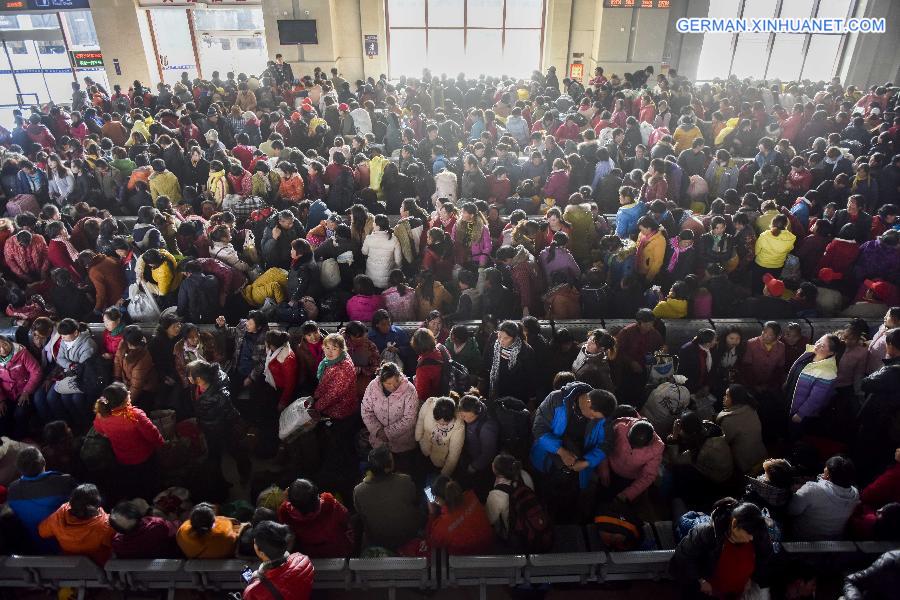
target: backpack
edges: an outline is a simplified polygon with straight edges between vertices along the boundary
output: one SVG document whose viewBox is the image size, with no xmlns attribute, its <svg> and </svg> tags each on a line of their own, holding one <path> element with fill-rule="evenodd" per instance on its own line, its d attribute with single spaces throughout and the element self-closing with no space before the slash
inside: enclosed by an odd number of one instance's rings
<svg viewBox="0 0 900 600">
<path fill-rule="evenodd" d="M 612 551 L 629 551 L 637 549 L 640 545 L 643 537 L 643 522 L 635 516 L 610 512 L 597 515 L 594 519 L 595 530 L 599 539 L 605 548 Z"/>
<path fill-rule="evenodd" d="M 508 493 L 509 499 L 509 538 L 517 552 L 537 553 L 548 552 L 552 549 L 553 537 L 553 530 L 549 515 L 533 490 L 520 481 L 517 485 L 504 484 L 496 485 L 495 489 Z"/>
<path fill-rule="evenodd" d="M 436 365 L 441 364 L 441 371 L 440 394 L 446 395 L 453 391 L 464 395 L 471 387 L 471 381 L 469 373 L 465 366 L 451 358 L 446 348 L 441 345 L 439 348 L 443 359 L 443 363 L 433 359 L 426 359 L 422 361 L 421 365 Z"/>
<path fill-rule="evenodd" d="M 494 404 L 494 415 L 499 427 L 499 439 L 501 448 L 521 460 L 526 456 L 531 444 L 531 423 L 530 412 L 522 401 L 513 397 L 505 397 L 497 400 Z"/>
<path fill-rule="evenodd" d="M 79 388 L 85 395 L 88 400 L 95 400 L 100 396 L 104 388 L 114 381 L 113 372 L 113 365 L 112 361 L 105 359 L 99 354 L 94 355 L 76 367 L 76 381 Z"/>
</svg>

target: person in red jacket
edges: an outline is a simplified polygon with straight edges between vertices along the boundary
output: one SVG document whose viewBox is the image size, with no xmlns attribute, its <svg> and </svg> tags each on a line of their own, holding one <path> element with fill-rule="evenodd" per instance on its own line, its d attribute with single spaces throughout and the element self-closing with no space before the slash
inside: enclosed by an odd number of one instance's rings
<svg viewBox="0 0 900 600">
<path fill-rule="evenodd" d="M 859 245 L 854 237 L 855 228 L 853 224 L 848 223 L 842 227 L 837 236 L 826 245 L 825 252 L 818 264 L 818 269 L 831 268 L 834 272 L 843 274 L 843 279 L 850 279 L 852 268 L 859 254 Z"/>
<path fill-rule="evenodd" d="M 315 483 L 305 479 L 296 479 L 288 489 L 288 498 L 279 507 L 277 512 L 279 521 L 290 527 L 295 537 L 295 547 L 312 558 L 341 558 L 349 556 L 353 549 L 353 531 L 350 525 L 348 510 L 331 494 L 327 492 L 320 493 Z"/>
<path fill-rule="evenodd" d="M 71 275 L 74 282 L 81 283 L 82 276 L 77 266 L 78 252 L 69 239 L 68 232 L 64 224 L 60 221 L 52 221 L 45 227 L 45 233 L 49 241 L 48 246 L 47 258 L 52 268 L 62 268 L 68 271 Z"/>
<path fill-rule="evenodd" d="M 164 439 L 156 427 L 142 410 L 132 406 L 130 394 L 124 383 L 116 382 L 104 388 L 102 394 L 95 404 L 95 418 L 93 424 L 95 431 L 109 440 L 118 466 L 116 486 L 118 492 L 124 497 L 152 497 L 158 490 L 158 467 L 155 458 L 155 451 L 164 445 Z"/>
<path fill-rule="evenodd" d="M 294 394 L 298 377 L 298 366 L 295 354 L 292 350 L 287 332 L 279 330 L 269 330 L 265 335 L 266 353 L 266 359 L 264 371 L 265 380 L 269 387 L 273 389 L 278 399 L 277 408 L 279 412 L 283 410 L 294 400 Z"/>
<path fill-rule="evenodd" d="M 436 477 L 431 487 L 434 499 L 429 505 L 429 516 L 426 528 L 426 537 L 430 547 L 446 549 L 449 555 L 469 555 L 492 554 L 494 545 L 494 533 L 484 507 L 472 490 L 463 491 L 459 484 L 444 475 Z"/>
<path fill-rule="evenodd" d="M 444 390 L 441 389 L 442 373 L 444 366 L 444 357 L 443 346 L 438 344 L 432 331 L 425 328 L 419 328 L 413 335 L 411 341 L 411 347 L 417 353 L 418 358 L 414 381 L 419 401 L 423 402 L 429 398 L 443 395 Z"/>
<path fill-rule="evenodd" d="M 272 596 L 274 589 L 281 600 L 307 600 L 311 594 L 315 570 L 309 558 L 300 552 L 288 553 L 290 545 L 290 530 L 287 526 L 270 521 L 262 521 L 253 528 L 252 535 L 255 553 L 262 562 L 257 571 L 253 573 L 251 582 L 243 592 L 243 600 L 278 600 Z"/>
<path fill-rule="evenodd" d="M 353 472 L 358 464 L 355 442 L 360 420 L 360 402 L 357 398 L 356 391 L 357 370 L 347 350 L 345 338 L 340 334 L 334 333 L 325 337 L 322 343 L 323 359 L 317 367 L 318 385 L 313 394 L 315 410 L 320 417 L 328 420 L 329 426 L 323 429 L 322 454 L 323 458 L 321 470 L 323 476 L 330 478 L 339 478 L 343 474 Z"/>
</svg>

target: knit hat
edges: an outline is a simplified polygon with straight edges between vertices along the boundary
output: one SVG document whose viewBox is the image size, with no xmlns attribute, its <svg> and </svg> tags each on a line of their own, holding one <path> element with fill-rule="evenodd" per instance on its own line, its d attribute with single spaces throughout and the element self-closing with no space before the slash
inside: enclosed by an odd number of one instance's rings
<svg viewBox="0 0 900 600">
<path fill-rule="evenodd" d="M 785 285 L 783 281 L 776 278 L 770 273 L 766 273 L 763 277 L 763 281 L 766 289 L 771 297 L 780 298 L 785 290 Z"/>
<path fill-rule="evenodd" d="M 349 111 L 349 107 L 347 103 L 340 103 L 338 107 L 339 111 L 344 112 Z"/>
<path fill-rule="evenodd" d="M 207 116 L 219 116 L 219 112 L 217 108 L 214 106 L 212 106 L 208 109 Z"/>
<path fill-rule="evenodd" d="M 886 281 L 866 279 L 864 281 L 864 285 L 867 289 L 872 291 L 873 296 L 879 301 L 886 302 L 895 296 L 894 286 Z"/>
<path fill-rule="evenodd" d="M 826 267 L 819 270 L 818 277 L 820 280 L 826 283 L 829 283 L 843 278 L 843 273 L 837 272 L 829 267 Z"/>
<path fill-rule="evenodd" d="M 251 111 L 247 111 L 243 113 L 242 114 L 242 118 L 246 120 L 252 120 L 256 119 L 256 114 Z"/>
<path fill-rule="evenodd" d="M 291 121 L 298 122 L 301 118 L 301 116 L 299 112 L 295 111 L 290 116 Z"/>
</svg>

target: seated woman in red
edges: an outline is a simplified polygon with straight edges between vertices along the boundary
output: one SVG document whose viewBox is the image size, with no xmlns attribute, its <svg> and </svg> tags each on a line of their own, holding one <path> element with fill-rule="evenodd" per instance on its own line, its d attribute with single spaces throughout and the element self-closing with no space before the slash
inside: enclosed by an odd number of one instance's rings
<svg viewBox="0 0 900 600">
<path fill-rule="evenodd" d="M 430 547 L 446 549 L 449 555 L 470 555 L 491 554 L 494 546 L 494 533 L 484 507 L 472 490 L 463 491 L 459 484 L 444 475 L 435 478 L 431 488 L 435 500 L 429 504 L 429 517 L 426 529 L 427 540 Z"/>
<path fill-rule="evenodd" d="M 104 389 L 102 394 L 95 404 L 95 418 L 93 424 L 95 431 L 109 440 L 118 467 L 116 489 L 122 497 L 150 497 L 159 490 L 155 482 L 158 477 L 158 469 L 155 457 L 156 450 L 164 445 L 164 440 L 159 431 L 142 409 L 132 406 L 130 394 L 124 383 L 115 382 Z"/>
</svg>

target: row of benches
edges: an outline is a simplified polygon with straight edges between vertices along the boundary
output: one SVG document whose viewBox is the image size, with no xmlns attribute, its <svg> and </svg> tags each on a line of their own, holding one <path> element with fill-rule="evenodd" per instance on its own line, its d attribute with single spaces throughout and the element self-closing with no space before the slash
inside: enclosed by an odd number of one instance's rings
<svg viewBox="0 0 900 600">
<path fill-rule="evenodd" d="M 700 329 L 711 328 L 721 333 L 733 326 L 740 327 L 745 341 L 760 334 L 764 321 L 749 317 L 744 319 L 680 320 L 665 320 L 666 334 L 666 341 L 670 350 L 675 351 L 682 345 L 694 337 Z M 579 341 L 585 339 L 589 330 L 602 327 L 612 331 L 633 323 L 633 320 L 621 319 L 584 319 L 576 320 L 555 321 L 554 325 L 557 330 L 565 326 Z M 810 340 L 814 340 L 824 334 L 842 329 L 847 325 L 848 319 L 794 319 L 802 325 L 804 335 Z M 417 322 L 399 322 L 394 324 L 411 334 L 422 325 Z M 336 331 L 344 324 L 335 322 L 319 322 L 320 326 L 330 332 Z M 104 326 L 98 322 L 89 326 L 94 334 L 101 334 Z M 150 335 L 155 329 L 156 323 L 144 323 L 141 327 Z M 551 329 L 550 321 L 540 321 L 545 334 L 549 336 Z M 462 322 L 474 332 L 480 325 L 479 321 Z M 201 329 L 212 330 L 215 325 L 200 325 Z M 287 330 L 299 330 L 298 326 L 288 326 Z M 781 321 L 782 328 L 786 326 L 789 321 Z M 274 323 L 270 325 L 284 327 L 284 324 Z M 870 323 L 870 326 L 877 327 L 879 323 Z"/>
<path fill-rule="evenodd" d="M 332 559 L 314 559 L 316 589 L 365 590 L 386 589 L 391 600 L 400 588 L 430 589 L 478 586 L 482 600 L 486 597 L 488 586 L 507 586 L 553 584 L 583 584 L 613 581 L 658 580 L 668 577 L 668 564 L 675 550 L 671 521 L 645 524 L 645 536 L 658 550 L 619 552 L 606 550 L 593 529 L 571 525 L 557 526 L 553 553 L 528 555 L 448 556 L 442 552 L 432 552 L 431 557 L 399 557 Z M 81 600 L 89 589 L 107 589 L 137 591 L 159 591 L 172 600 L 177 589 L 189 589 L 209 592 L 238 591 L 245 587 L 240 575 L 249 562 L 240 559 L 207 560 L 150 559 L 146 560 L 111 560 L 102 569 L 85 556 L 11 556 L 0 558 L 0 588 L 26 588 L 56 590 L 63 587 L 75 588 Z M 896 544 L 887 542 L 785 542 L 782 547 L 788 555 L 829 565 L 854 563 L 860 565 L 889 550 L 896 548 Z"/>
</svg>

